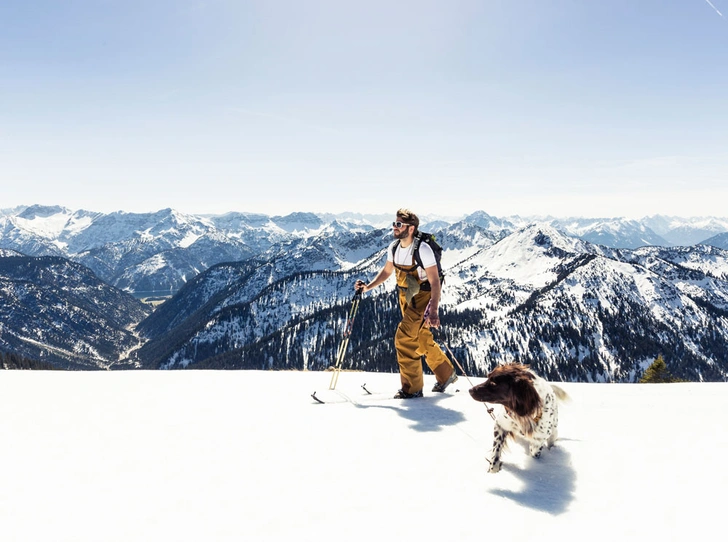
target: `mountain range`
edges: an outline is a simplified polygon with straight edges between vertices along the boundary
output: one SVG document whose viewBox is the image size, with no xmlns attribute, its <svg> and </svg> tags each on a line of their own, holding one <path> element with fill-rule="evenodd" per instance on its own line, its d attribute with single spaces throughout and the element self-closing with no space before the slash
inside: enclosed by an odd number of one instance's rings
<svg viewBox="0 0 728 542">
<path fill-rule="evenodd" d="M 337 234 L 347 235 L 387 228 L 391 216 L 383 215 L 293 213 L 285 216 L 270 216 L 261 214 L 233 212 L 217 216 L 183 214 L 170 209 L 149 213 L 104 213 L 53 206 L 34 205 L 0 211 L 0 248 L 15 250 L 28 256 L 61 256 L 86 266 L 105 282 L 140 296 L 152 292 L 170 295 L 180 289 L 188 280 L 217 263 L 241 260 L 313 238 L 325 239 Z M 599 245 L 615 248 L 636 248 L 644 246 L 670 246 L 706 243 L 728 249 L 728 218 L 684 218 L 657 216 L 639 220 L 590 218 L 512 217 L 498 218 L 479 211 L 459 218 L 422 217 L 422 229 L 440 231 L 458 223 L 477 226 L 499 239 L 529 224 L 536 223 L 548 224 L 565 233 Z M 339 258 L 339 268 L 351 267 L 358 261 L 355 256 Z"/>
<path fill-rule="evenodd" d="M 3 213 L 0 224 L 0 295 L 4 296 L 0 348 L 67 368 L 214 368 L 325 369 L 335 358 L 356 278 L 372 278 L 381 266 L 391 234 L 387 216 L 293 214 L 281 218 L 235 212 L 219 217 L 190 217 L 168 209 L 147 215 L 123 213 L 102 214 L 38 206 Z M 633 382 L 659 353 L 675 375 L 690 380 L 724 380 L 728 372 L 728 251 L 721 245 L 728 220 L 654 217 L 640 221 L 496 218 L 479 211 L 459 220 L 423 217 L 422 229 L 435 231 L 442 247 L 446 280 L 441 307 L 443 328 L 435 333 L 470 373 L 482 375 L 499 362 L 522 360 L 554 380 Z M 399 317 L 392 282 L 365 296 L 361 304 L 346 366 L 373 371 L 397 370 L 391 339 Z M 154 311 L 127 293 L 141 288 L 175 294 Z M 657 245 L 641 241 L 685 237 L 716 238 L 715 244 Z M 21 295 L 31 286 L 37 292 L 31 300 Z M 19 315 L 7 307 L 23 307 Z"/>
<path fill-rule="evenodd" d="M 442 300 L 443 328 L 435 336 L 447 344 L 469 372 L 482 375 L 497 364 L 509 361 L 527 362 L 554 380 L 599 381 L 633 381 L 661 353 L 677 376 L 691 380 L 722 380 L 728 372 L 728 251 L 704 245 L 692 247 L 647 247 L 640 249 L 611 249 L 568 236 L 544 224 L 529 226 L 496 241 L 476 226 L 449 228 L 442 237 L 446 249 L 442 257 L 447 276 Z M 382 265 L 383 250 L 349 270 L 277 273 L 276 262 L 221 264 L 200 275 L 137 328 L 148 341 L 135 355 L 141 366 L 157 368 L 198 368 L 319 369 L 327 367 L 335 357 L 355 278 L 372 278 Z M 393 283 L 366 297 L 359 308 L 361 334 L 352 337 L 351 368 L 385 372 L 396 369 L 391 338 L 399 317 Z"/>
</svg>

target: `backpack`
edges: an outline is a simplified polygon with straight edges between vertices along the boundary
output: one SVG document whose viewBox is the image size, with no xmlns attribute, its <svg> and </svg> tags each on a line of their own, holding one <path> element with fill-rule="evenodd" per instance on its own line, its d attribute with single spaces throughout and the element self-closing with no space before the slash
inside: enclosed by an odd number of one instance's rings
<svg viewBox="0 0 728 542">
<path fill-rule="evenodd" d="M 415 265 L 409 268 L 402 268 L 403 271 L 410 272 L 419 267 L 423 267 L 421 258 L 419 253 L 419 249 L 421 242 L 427 243 L 433 251 L 436 261 L 438 273 L 441 284 L 444 283 L 444 274 L 441 267 L 441 257 L 443 249 L 436 241 L 434 234 L 422 232 L 418 232 L 414 238 L 413 243 L 413 253 Z M 395 253 L 401 241 L 397 239 L 392 248 L 392 258 L 394 258 Z"/>
</svg>

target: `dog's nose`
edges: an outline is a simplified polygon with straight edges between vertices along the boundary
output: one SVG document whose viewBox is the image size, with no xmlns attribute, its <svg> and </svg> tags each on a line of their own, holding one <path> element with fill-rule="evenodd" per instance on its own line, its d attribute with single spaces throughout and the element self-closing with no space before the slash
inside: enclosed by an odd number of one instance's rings
<svg viewBox="0 0 728 542">
<path fill-rule="evenodd" d="M 483 391 L 482 387 L 479 385 L 473 387 L 469 389 L 469 392 L 471 396 L 471 398 L 477 401 L 482 402 L 484 401 Z"/>
</svg>

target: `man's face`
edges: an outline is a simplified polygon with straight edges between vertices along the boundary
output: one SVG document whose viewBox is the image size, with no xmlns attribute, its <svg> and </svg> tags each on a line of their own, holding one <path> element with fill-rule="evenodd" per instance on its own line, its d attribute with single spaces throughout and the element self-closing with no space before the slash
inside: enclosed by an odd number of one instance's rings
<svg viewBox="0 0 728 542">
<path fill-rule="evenodd" d="M 394 238 L 399 239 L 406 239 L 409 234 L 411 225 L 405 223 L 401 218 L 397 217 L 393 223 L 393 234 Z"/>
</svg>

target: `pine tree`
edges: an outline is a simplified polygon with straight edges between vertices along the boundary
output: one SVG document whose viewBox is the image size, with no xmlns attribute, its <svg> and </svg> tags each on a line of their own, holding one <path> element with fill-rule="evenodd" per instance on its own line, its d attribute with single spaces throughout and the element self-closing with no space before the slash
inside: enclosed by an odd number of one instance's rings
<svg viewBox="0 0 728 542">
<path fill-rule="evenodd" d="M 647 368 L 639 382 L 642 383 L 666 383 L 677 382 L 677 381 L 668 370 L 665 362 L 661 354 L 659 354 L 652 364 Z"/>
</svg>

